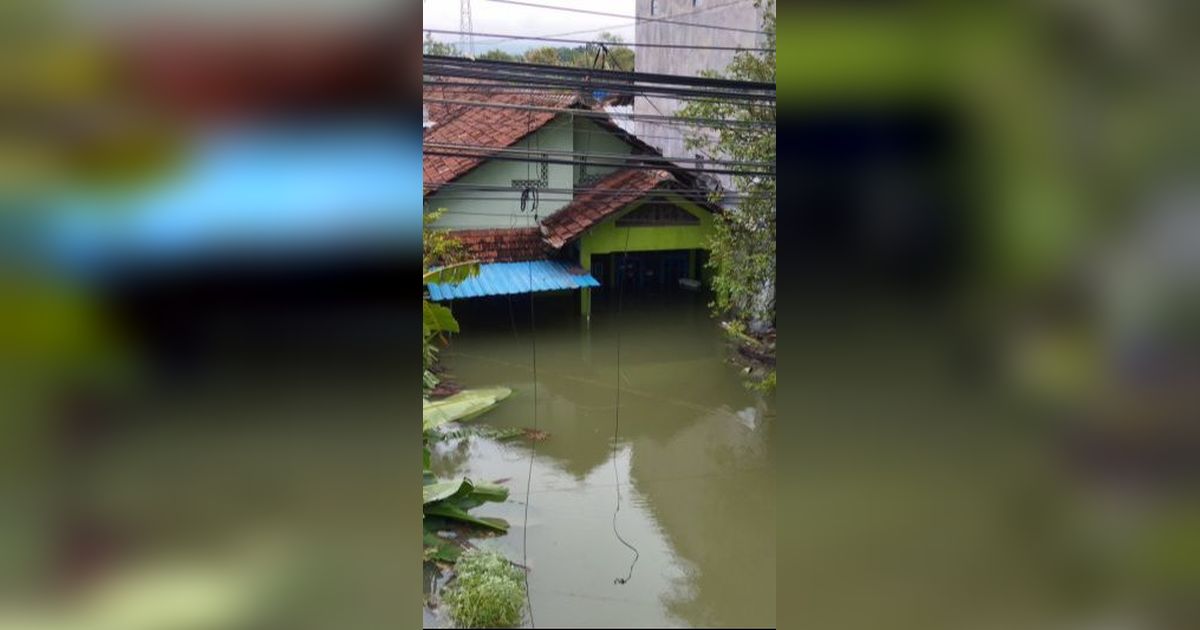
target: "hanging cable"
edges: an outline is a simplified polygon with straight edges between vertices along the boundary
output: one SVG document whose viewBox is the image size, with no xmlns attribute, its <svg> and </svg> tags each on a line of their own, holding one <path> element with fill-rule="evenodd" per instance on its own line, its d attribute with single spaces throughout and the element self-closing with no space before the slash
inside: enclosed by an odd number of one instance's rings
<svg viewBox="0 0 1200 630">
<path fill-rule="evenodd" d="M 621 497 L 619 473 L 616 456 L 619 434 L 620 396 L 621 389 L 620 336 L 620 322 L 622 310 L 622 296 L 626 273 L 629 239 L 631 228 L 626 228 L 626 237 L 622 257 L 622 262 L 619 277 L 617 300 L 617 315 L 614 325 L 616 333 L 616 408 L 614 418 L 614 430 L 612 446 L 612 456 L 616 496 L 616 506 L 613 513 L 612 526 L 614 534 L 620 542 L 634 553 L 634 557 L 630 565 L 626 576 L 614 578 L 614 584 L 625 585 L 632 577 L 633 569 L 641 555 L 636 547 L 632 545 L 622 537 L 617 527 L 617 517 L 621 504 Z"/>
<path fill-rule="evenodd" d="M 530 455 L 527 473 L 524 519 L 522 530 L 522 550 L 524 569 L 525 592 L 531 627 L 536 628 L 529 584 L 529 568 L 527 552 L 528 517 L 533 464 L 536 452 L 536 440 L 530 438 Z M 534 431 L 538 431 L 537 415 L 538 409 L 536 327 L 534 305 L 533 260 L 527 261 L 529 288 L 531 336 L 533 411 L 532 418 Z M 534 192 L 532 209 L 534 214 L 534 225 L 537 226 L 537 196 Z M 530 111 L 527 126 L 527 137 L 532 131 L 532 111 Z M 524 213 L 526 206 L 526 194 L 522 193 L 521 210 Z M 527 163 L 527 181 L 531 179 L 531 163 Z M 534 95 L 531 90 L 531 102 Z"/>
</svg>

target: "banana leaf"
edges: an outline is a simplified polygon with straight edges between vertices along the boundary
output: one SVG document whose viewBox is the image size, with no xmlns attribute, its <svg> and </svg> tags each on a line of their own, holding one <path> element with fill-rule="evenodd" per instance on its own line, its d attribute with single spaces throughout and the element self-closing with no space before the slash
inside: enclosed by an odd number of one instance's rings
<svg viewBox="0 0 1200 630">
<path fill-rule="evenodd" d="M 459 325 L 449 308 L 441 305 L 423 301 L 423 333 L 427 337 L 434 333 L 447 332 L 456 333 L 460 331 Z"/>
<path fill-rule="evenodd" d="M 460 283 L 470 277 L 479 273 L 480 267 L 480 263 L 473 261 L 453 264 L 431 270 L 423 274 L 423 284 L 437 283 L 456 284 Z"/>
<path fill-rule="evenodd" d="M 463 478 L 449 481 L 441 481 L 423 486 L 423 505 L 427 505 L 432 503 L 450 498 L 460 493 L 465 494 L 469 493 L 473 490 L 473 486 L 470 481 Z"/>
<path fill-rule="evenodd" d="M 444 399 L 436 401 L 425 401 L 423 408 L 423 432 L 427 432 L 445 423 L 473 418 L 489 410 L 496 404 L 511 394 L 511 390 L 504 387 L 464 390 Z"/>
<path fill-rule="evenodd" d="M 435 516 L 470 523 L 503 532 L 507 532 L 509 527 L 507 521 L 498 518 L 473 516 L 463 509 L 444 501 L 425 506 L 424 512 L 425 516 Z"/>
</svg>

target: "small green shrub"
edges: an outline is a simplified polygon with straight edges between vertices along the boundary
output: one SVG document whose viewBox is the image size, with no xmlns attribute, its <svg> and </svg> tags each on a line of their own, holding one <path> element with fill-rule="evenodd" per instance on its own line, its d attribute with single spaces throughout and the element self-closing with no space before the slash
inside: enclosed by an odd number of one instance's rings
<svg viewBox="0 0 1200 630">
<path fill-rule="evenodd" d="M 752 388 L 762 393 L 769 393 L 774 391 L 776 387 L 776 369 L 772 369 L 764 375 L 762 379 L 752 384 Z"/>
<path fill-rule="evenodd" d="M 456 564 L 456 578 L 445 594 L 444 601 L 449 607 L 451 616 L 459 627 L 470 628 L 511 627 L 520 622 L 525 596 L 522 571 L 513 565 L 499 552 L 471 549 L 463 553 Z"/>
</svg>

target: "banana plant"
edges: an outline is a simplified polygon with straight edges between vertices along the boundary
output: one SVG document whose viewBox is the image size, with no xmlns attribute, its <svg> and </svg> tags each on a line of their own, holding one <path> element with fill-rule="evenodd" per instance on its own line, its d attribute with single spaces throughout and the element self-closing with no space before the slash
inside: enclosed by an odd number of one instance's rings
<svg viewBox="0 0 1200 630">
<path fill-rule="evenodd" d="M 423 299 L 423 390 L 427 393 L 433 390 L 438 384 L 438 379 L 430 369 L 436 363 L 437 351 L 434 341 L 438 339 L 444 340 L 445 333 L 457 333 L 460 329 L 449 308 L 429 301 L 427 297 Z M 423 272 L 423 285 L 434 283 L 444 283 L 457 284 L 478 273 L 480 267 L 478 262 L 471 261 L 442 266 Z"/>
<path fill-rule="evenodd" d="M 502 400 L 511 394 L 511 390 L 503 386 L 483 389 L 465 390 L 454 395 L 438 401 L 423 401 L 423 514 L 483 527 L 502 532 L 507 531 L 509 525 L 504 519 L 472 516 L 468 511 L 488 501 L 505 501 L 509 490 L 499 485 L 476 482 L 465 478 L 450 480 L 439 480 L 430 469 L 431 457 L 429 442 L 439 438 L 439 428 L 448 423 L 472 419 L 492 409 Z"/>
</svg>

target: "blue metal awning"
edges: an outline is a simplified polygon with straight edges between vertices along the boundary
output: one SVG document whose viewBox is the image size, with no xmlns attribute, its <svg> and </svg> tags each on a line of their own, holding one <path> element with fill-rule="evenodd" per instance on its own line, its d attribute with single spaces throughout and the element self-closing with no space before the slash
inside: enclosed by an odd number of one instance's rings
<svg viewBox="0 0 1200 630">
<path fill-rule="evenodd" d="M 563 262 L 543 260 L 539 261 L 491 263 L 480 265 L 480 273 L 458 284 L 432 283 L 428 285 L 431 299 L 437 301 L 452 299 L 529 293 L 534 292 L 597 287 L 601 284 L 592 276 L 578 267 Z"/>
</svg>

